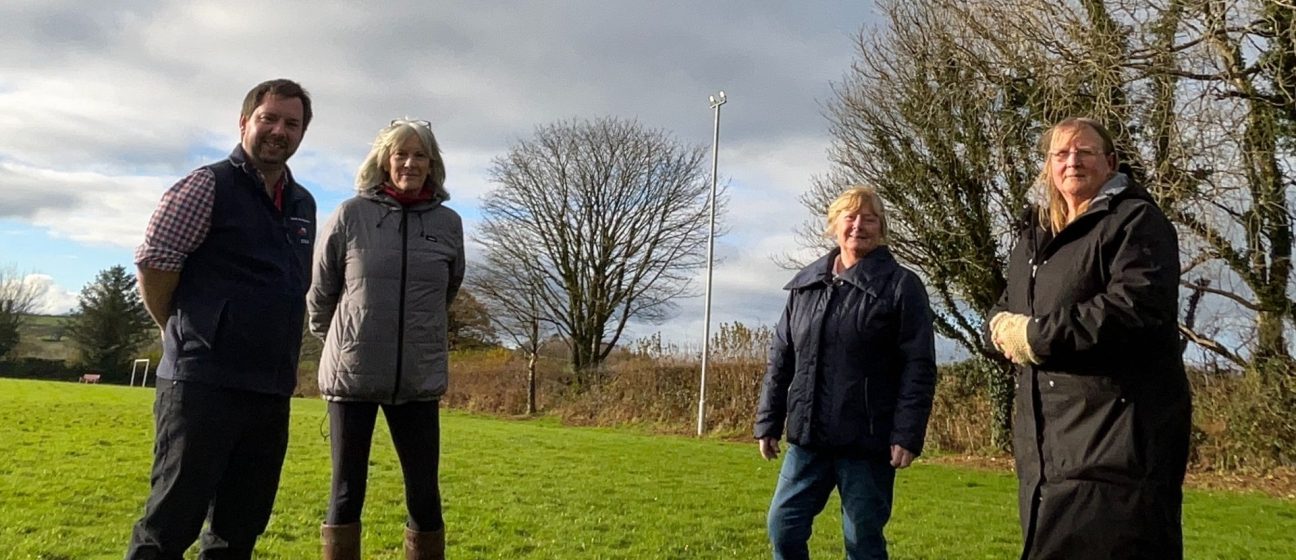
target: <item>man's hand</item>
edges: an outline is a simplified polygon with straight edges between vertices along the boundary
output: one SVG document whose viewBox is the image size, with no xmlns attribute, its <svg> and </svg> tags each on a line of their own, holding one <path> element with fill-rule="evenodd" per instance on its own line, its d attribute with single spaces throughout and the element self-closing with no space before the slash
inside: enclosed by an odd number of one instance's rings
<svg viewBox="0 0 1296 560">
<path fill-rule="evenodd" d="M 915 458 L 914 454 L 896 443 L 891 446 L 891 464 L 894 468 L 901 469 L 909 467 Z"/>
<path fill-rule="evenodd" d="M 759 438 L 758 441 L 760 452 L 762 457 L 767 460 L 773 460 L 777 458 L 780 451 L 778 438 L 767 438 Z"/>
</svg>

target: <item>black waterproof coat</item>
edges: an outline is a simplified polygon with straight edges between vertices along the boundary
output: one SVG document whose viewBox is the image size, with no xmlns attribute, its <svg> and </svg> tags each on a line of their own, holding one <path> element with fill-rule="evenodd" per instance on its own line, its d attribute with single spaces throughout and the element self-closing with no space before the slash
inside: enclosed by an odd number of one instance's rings
<svg viewBox="0 0 1296 560">
<path fill-rule="evenodd" d="M 839 249 L 801 270 L 784 288 L 789 291 L 788 302 L 775 330 L 757 412 L 754 434 L 758 438 L 780 438 L 786 422 L 788 441 L 804 447 L 885 459 L 890 457 L 890 444 L 898 444 L 916 455 L 922 452 L 935 386 L 933 321 L 924 285 L 914 272 L 900 267 L 886 247 L 878 247 L 837 278 L 832 270 Z"/>
<path fill-rule="evenodd" d="M 1019 485 L 1020 516 L 1024 537 L 1023 559 L 1182 559 L 1181 504 L 1191 421 L 1190 393 L 1181 356 L 1177 324 L 1179 269 L 1177 232 L 1145 191 L 1119 173 L 1104 186 L 1086 211 L 1055 236 L 1030 218 L 1010 255 L 1007 290 L 995 310 L 1029 315 L 1028 341 L 1040 364 L 1018 369 L 1015 399 L 1014 448 Z"/>
</svg>

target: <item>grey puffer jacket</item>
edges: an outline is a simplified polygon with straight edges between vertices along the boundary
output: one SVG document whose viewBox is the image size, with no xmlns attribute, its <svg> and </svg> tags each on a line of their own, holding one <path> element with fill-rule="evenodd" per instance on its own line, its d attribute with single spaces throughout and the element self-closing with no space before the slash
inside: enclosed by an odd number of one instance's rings
<svg viewBox="0 0 1296 560">
<path fill-rule="evenodd" d="M 320 232 L 315 254 L 313 280 L 307 299 L 310 331 L 325 341 L 318 374 L 321 396 L 330 401 L 358 401 L 396 404 L 437 399 L 446 392 L 448 373 L 448 308 L 459 290 L 465 272 L 462 221 L 458 214 L 441 203 L 449 197 L 441 190 L 430 200 L 405 207 L 375 186 L 342 203 Z"/>
</svg>

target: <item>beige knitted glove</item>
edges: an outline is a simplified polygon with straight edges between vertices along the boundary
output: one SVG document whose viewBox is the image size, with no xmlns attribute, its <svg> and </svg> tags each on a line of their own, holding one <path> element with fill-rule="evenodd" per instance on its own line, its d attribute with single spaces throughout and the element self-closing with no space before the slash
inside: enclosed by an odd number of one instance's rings
<svg viewBox="0 0 1296 560">
<path fill-rule="evenodd" d="M 1009 360 L 1020 365 L 1031 365 L 1039 363 L 1039 359 L 1033 352 L 1030 346 L 1027 333 L 1030 317 L 1020 314 L 1001 312 L 993 317 L 991 321 L 992 340 L 995 345 Z"/>
</svg>

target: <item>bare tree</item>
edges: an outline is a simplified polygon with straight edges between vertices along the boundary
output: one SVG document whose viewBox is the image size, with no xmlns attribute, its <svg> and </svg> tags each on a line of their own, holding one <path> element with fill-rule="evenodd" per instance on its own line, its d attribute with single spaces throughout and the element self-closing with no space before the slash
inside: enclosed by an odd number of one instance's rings
<svg viewBox="0 0 1296 560">
<path fill-rule="evenodd" d="M 0 267 L 0 358 L 4 357 L 17 346 L 20 336 L 20 330 L 28 315 L 34 313 L 38 305 L 42 290 L 25 276 L 19 273 L 15 267 Z"/>
<path fill-rule="evenodd" d="M 1122 158 L 1158 199 L 1168 216 L 1179 226 L 1184 243 L 1185 289 L 1208 296 L 1209 307 L 1250 318 L 1242 329 L 1229 329 L 1216 336 L 1183 323 L 1180 330 L 1201 348 L 1236 365 L 1259 370 L 1289 371 L 1292 362 L 1288 334 L 1296 308 L 1291 295 L 1292 230 L 1290 201 L 1293 185 L 1293 125 L 1296 121 L 1296 37 L 1293 33 L 1293 3 L 1277 1 L 1160 0 L 1022 4 L 996 0 L 984 0 L 962 7 L 964 16 L 981 18 L 988 28 L 996 16 L 1015 15 L 1014 41 L 1039 45 L 1054 68 L 1101 67 L 1115 86 L 1128 92 L 1112 104 L 1083 103 L 1080 110 L 1121 126 L 1117 132 Z M 1072 47 L 1075 36 L 1103 34 L 1107 29 L 1116 32 L 1107 43 L 1123 46 L 1106 58 Z M 1100 14 L 1110 23 L 1099 26 L 1093 14 Z M 1069 29 L 1068 36 L 1058 37 L 1058 28 Z"/>
<path fill-rule="evenodd" d="M 978 369 L 993 370 L 991 392 L 996 420 L 992 439 L 1000 448 L 1009 446 L 1012 396 L 1010 365 L 980 337 L 981 324 L 1007 284 L 1003 272 L 1017 217 L 1021 214 L 1038 171 L 1032 139 L 1037 136 L 1042 119 L 1035 62 L 1027 52 L 1000 53 L 996 44 L 976 40 L 977 29 L 964 20 L 951 20 L 941 1 L 889 1 L 880 3 L 889 26 L 859 38 L 855 62 L 835 90 L 827 110 L 833 142 L 830 152 L 833 169 L 803 196 L 802 202 L 812 213 L 814 224 L 803 230 L 805 242 L 815 242 L 827 206 L 848 183 L 863 183 L 877 188 L 887 205 L 890 247 L 902 262 L 918 270 L 931 290 L 937 331 L 979 358 Z"/>
<path fill-rule="evenodd" d="M 834 134 L 833 167 L 803 200 L 816 216 L 845 182 L 869 182 L 880 188 L 896 215 L 895 252 L 923 273 L 934 293 L 940 332 L 979 356 L 988 352 L 976 336 L 989 295 L 1000 290 L 1010 219 L 1033 195 L 1030 188 L 1040 167 L 1033 143 L 1045 127 L 1067 116 L 1084 115 L 1102 119 L 1113 129 L 1124 170 L 1148 187 L 1182 235 L 1185 300 L 1192 300 L 1193 321 L 1181 322 L 1181 333 L 1203 351 L 1240 367 L 1291 371 L 1290 330 L 1296 317 L 1293 295 L 1291 203 L 1296 180 L 1296 3 L 1286 0 L 1221 2 L 1216 0 L 917 0 L 881 2 L 889 25 L 875 35 L 861 37 L 857 59 L 837 90 L 828 112 Z"/>
<path fill-rule="evenodd" d="M 479 295 L 486 309 L 486 315 L 497 329 L 507 335 L 527 357 L 526 380 L 526 415 L 532 415 L 538 412 L 537 395 L 537 364 L 540 350 L 544 342 L 554 331 L 554 323 L 547 317 L 539 297 L 541 290 L 531 288 L 521 283 L 520 279 L 507 272 L 511 267 L 509 262 L 500 262 L 501 254 L 489 254 L 485 266 L 478 266 L 465 282 Z"/>
<path fill-rule="evenodd" d="M 681 144 L 663 131 L 646 129 L 636 122 L 605 118 L 592 121 L 578 120 L 539 127 L 531 138 L 517 142 L 505 155 L 494 160 L 490 175 L 497 186 L 486 198 L 479 240 L 490 256 L 486 264 L 521 290 L 534 290 L 539 308 L 568 344 L 577 382 L 600 364 L 614 347 L 631 317 L 653 323 L 672 315 L 676 299 L 688 293 L 691 273 L 705 264 L 709 188 L 703 169 L 704 154 L 700 147 Z"/>
<path fill-rule="evenodd" d="M 1172 218 L 1200 240 L 1204 258 L 1220 262 L 1241 283 L 1232 289 L 1205 289 L 1206 293 L 1232 300 L 1255 315 L 1255 335 L 1250 358 L 1259 368 L 1291 371 L 1292 359 L 1286 332 L 1296 307 L 1291 296 L 1292 252 L 1291 192 L 1296 183 L 1292 167 L 1294 152 L 1292 125 L 1296 122 L 1296 37 L 1292 31 L 1294 4 L 1281 2 L 1233 3 L 1193 1 L 1192 44 L 1203 50 L 1196 65 L 1176 68 L 1179 79 L 1196 83 L 1203 92 L 1197 95 L 1215 105 L 1224 118 L 1208 122 L 1197 118 L 1193 124 L 1217 131 L 1223 150 L 1189 177 L 1198 181 L 1189 192 L 1197 195 L 1176 206 Z"/>
</svg>

